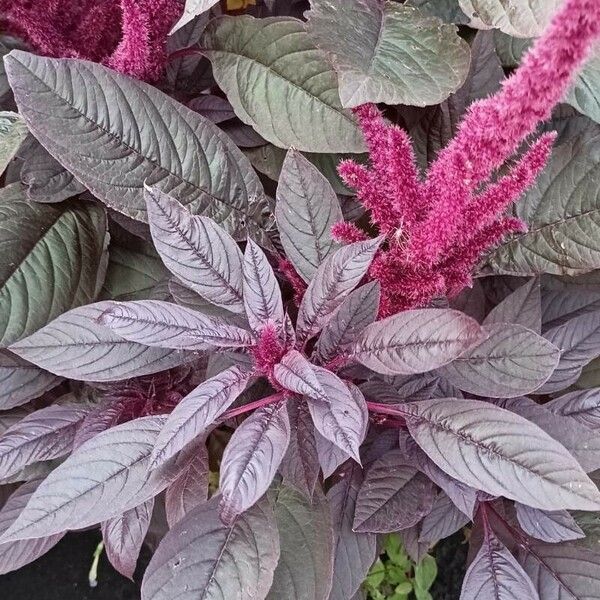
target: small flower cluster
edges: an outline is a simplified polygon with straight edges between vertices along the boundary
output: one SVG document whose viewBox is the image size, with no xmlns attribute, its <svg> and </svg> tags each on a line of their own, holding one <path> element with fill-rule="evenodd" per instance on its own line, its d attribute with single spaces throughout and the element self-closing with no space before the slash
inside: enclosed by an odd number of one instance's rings
<svg viewBox="0 0 600 600">
<path fill-rule="evenodd" d="M 35 51 L 48 56 L 86 59 L 101 63 L 133 77 L 152 82 L 160 78 L 166 59 L 166 38 L 171 28 L 182 12 L 183 4 L 177 0 L 67 0 L 0 0 L 0 28 L 25 40 Z"/>
<path fill-rule="evenodd" d="M 164 414 L 169 414 L 184 396 L 194 387 L 192 379 L 193 369 L 189 366 L 183 366 L 156 374 L 139 377 L 114 384 L 97 384 L 97 399 L 100 413 L 105 412 L 109 405 L 115 420 L 113 425 L 126 422 L 144 416 Z"/>
<path fill-rule="evenodd" d="M 375 105 L 363 105 L 355 110 L 370 153 L 370 167 L 348 160 L 341 163 L 338 171 L 346 183 L 357 191 L 358 198 L 370 213 L 372 223 L 386 236 L 387 244 L 374 261 L 369 274 L 371 279 L 379 280 L 382 286 L 381 317 L 403 310 L 426 305 L 437 297 L 455 295 L 472 282 L 472 273 L 483 255 L 509 235 L 527 229 L 521 221 L 506 215 L 506 211 L 533 183 L 549 158 L 555 134 L 543 134 L 511 166 L 506 175 L 498 176 L 497 172 L 515 153 L 540 122 L 550 117 L 552 109 L 565 93 L 575 72 L 586 58 L 592 41 L 600 34 L 600 21 L 592 16 L 599 11 L 596 0 L 570 0 L 525 57 L 522 64 L 495 95 L 473 104 L 462 121 L 455 137 L 440 153 L 423 179 L 419 173 L 409 136 L 399 127 L 387 124 Z M 344 244 L 366 238 L 366 234 L 351 223 L 340 223 L 333 227 L 333 236 Z"/>
</svg>

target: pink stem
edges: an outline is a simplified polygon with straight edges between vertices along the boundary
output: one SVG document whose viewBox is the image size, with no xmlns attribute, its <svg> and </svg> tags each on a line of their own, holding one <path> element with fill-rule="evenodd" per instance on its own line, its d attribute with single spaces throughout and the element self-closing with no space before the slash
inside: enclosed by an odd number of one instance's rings
<svg viewBox="0 0 600 600">
<path fill-rule="evenodd" d="M 279 401 L 283 399 L 285 395 L 284 393 L 278 393 L 261 399 L 227 411 L 222 415 L 220 421 L 224 421 L 233 418 L 251 411 Z"/>
<path fill-rule="evenodd" d="M 406 425 L 405 417 L 409 415 L 409 413 L 401 410 L 390 405 L 371 402 L 367 401 L 367 409 L 377 415 L 386 415 L 386 417 L 394 417 L 394 419 L 386 419 L 378 424 L 386 426 L 392 426 L 399 429 L 405 427 Z"/>
<path fill-rule="evenodd" d="M 480 508 L 484 521 L 484 529 L 488 528 L 492 530 L 491 526 L 488 519 L 487 510 L 491 511 L 498 520 L 518 544 L 524 549 L 531 551 L 529 540 L 520 532 L 513 527 L 488 503 L 485 502 L 480 504 Z"/>
<path fill-rule="evenodd" d="M 371 402 L 367 401 L 367 406 L 369 410 L 379 414 L 383 414 L 391 416 L 399 417 L 403 418 L 410 415 L 410 413 L 402 410 L 392 405 Z"/>
</svg>

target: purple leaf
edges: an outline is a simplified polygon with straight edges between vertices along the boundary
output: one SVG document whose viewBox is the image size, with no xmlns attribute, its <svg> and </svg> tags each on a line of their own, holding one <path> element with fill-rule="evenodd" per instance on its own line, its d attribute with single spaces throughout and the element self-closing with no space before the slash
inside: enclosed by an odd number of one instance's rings
<svg viewBox="0 0 600 600">
<path fill-rule="evenodd" d="M 284 325 L 282 334 L 284 347 L 288 348 L 291 347 L 295 347 L 297 339 L 296 336 L 295 328 L 288 313 L 286 313 L 284 319 Z"/>
<path fill-rule="evenodd" d="M 245 388 L 251 376 L 250 372 L 237 366 L 232 366 L 203 382 L 179 402 L 168 418 L 157 439 L 151 461 L 151 468 L 155 468 L 172 457 L 187 444 L 197 437 L 204 435 L 208 429 L 220 415 L 226 411 Z"/>
<path fill-rule="evenodd" d="M 317 454 L 317 445 L 314 427 L 307 405 L 294 398 L 288 401 L 288 411 L 291 433 L 288 448 L 279 469 L 285 485 L 294 488 L 310 499 L 313 495 L 319 474 L 319 458 Z"/>
<path fill-rule="evenodd" d="M 471 487 L 449 476 L 446 472 L 441 469 L 418 447 L 411 449 L 410 455 L 415 461 L 419 469 L 447 494 L 457 508 L 466 516 L 472 519 L 474 515 L 476 505 L 478 501 L 478 493 L 477 489 Z"/>
<path fill-rule="evenodd" d="M 297 394 L 305 395 L 315 399 L 320 399 L 325 401 L 325 393 L 314 371 L 314 367 L 301 353 L 296 350 L 290 350 L 274 368 L 274 376 L 278 383 L 286 389 Z"/>
<path fill-rule="evenodd" d="M 22 420 L 26 416 L 32 412 L 32 408 L 29 406 L 23 406 L 25 407 L 20 407 L 7 411 L 0 411 L 0 434 L 4 433 L 8 429 Z"/>
<path fill-rule="evenodd" d="M 449 496 L 444 492 L 440 492 L 436 497 L 430 512 L 423 519 L 420 530 L 419 541 L 431 545 L 450 536 L 465 526 L 471 520 L 462 511 L 457 508 Z"/>
<path fill-rule="evenodd" d="M 50 460 L 61 457 L 69 453 L 72 449 L 77 430 L 89 410 L 87 406 L 80 404 L 57 404 L 32 413 L 10 428 L 0 436 L 0 479 L 5 479 L 18 472 L 25 467 L 36 462 Z"/>
<path fill-rule="evenodd" d="M 151 499 L 141 505 L 131 509 L 120 515 L 102 523 L 102 535 L 108 559 L 114 568 L 123 576 L 132 579 L 142 545 L 149 527 L 155 500 Z"/>
<path fill-rule="evenodd" d="M 261 248 L 252 240 L 248 239 L 244 256 L 243 269 L 243 292 L 245 312 L 252 330 L 259 331 L 270 321 L 281 328 L 284 323 L 284 312 L 280 288 L 272 268 Z"/>
<path fill-rule="evenodd" d="M 19 406 L 39 397 L 45 392 L 57 385 L 61 380 L 53 374 L 49 373 L 11 353 L 5 350 L 0 350 L 0 410 L 7 410 Z"/>
<path fill-rule="evenodd" d="M 326 363 L 340 355 L 348 345 L 355 341 L 359 333 L 368 325 L 374 322 L 378 313 L 380 297 L 380 286 L 378 282 L 371 282 L 351 292 L 334 313 L 331 319 L 325 326 L 319 338 L 316 348 L 316 355 L 322 364 Z"/>
<path fill-rule="evenodd" d="M 190 455 L 189 463 L 174 482 L 167 488 L 165 496 L 165 507 L 168 524 L 172 527 L 197 506 L 205 502 L 208 497 L 209 474 L 208 453 L 204 440 L 201 439 L 197 442 L 189 445 L 182 453 Z"/>
<path fill-rule="evenodd" d="M 56 59 L 15 51 L 7 59 L 7 73 L 14 84 L 19 111 L 36 137 L 54 157 L 98 198 L 112 208 L 134 219 L 146 220 L 146 213 L 143 196 L 144 182 L 178 194 L 182 201 L 196 212 L 221 220 L 224 226 L 237 235 L 245 235 L 247 229 L 257 232 L 266 200 L 260 181 L 245 156 L 217 126 L 154 87 L 94 63 Z M 189 62 L 184 58 L 173 63 L 174 79 L 180 78 L 181 64 Z M 195 43 L 187 41 L 186 48 Z"/>
<path fill-rule="evenodd" d="M 392 450 L 378 460 L 368 469 L 357 498 L 353 527 L 355 532 L 389 533 L 408 528 L 418 523 L 432 509 L 434 494 L 433 486 L 429 479 L 413 467 L 406 464 L 406 457 L 401 450 Z"/>
<path fill-rule="evenodd" d="M 405 437 L 421 452 L 414 441 L 409 435 L 407 430 L 400 430 L 377 425 L 373 422 L 369 428 L 365 440 L 361 449 L 361 457 L 364 464 L 369 466 L 388 452 L 399 447 L 403 449 L 408 456 L 404 442 L 400 443 L 399 437 Z"/>
<path fill-rule="evenodd" d="M 540 334 L 541 330 L 542 317 L 540 283 L 539 278 L 532 278 L 532 279 L 505 298 L 502 302 L 492 309 L 484 321 L 484 325 L 490 325 L 504 323 L 520 325 L 533 331 Z"/>
<path fill-rule="evenodd" d="M 179 305 L 212 317 L 223 317 L 232 320 L 237 316 L 226 309 L 217 306 L 211 303 L 184 285 L 176 277 L 171 277 L 168 283 L 169 292 L 175 302 Z"/>
<path fill-rule="evenodd" d="M 235 519 L 231 526 L 226 526 L 220 521 L 218 513 L 219 496 L 215 496 L 209 501 L 190 512 L 166 534 L 154 555 L 145 574 L 141 594 L 142 600 L 197 600 L 201 598 L 205 600 L 256 600 L 266 597 L 273 580 L 273 576 L 280 554 L 278 533 L 273 510 L 265 499 Z"/>
<path fill-rule="evenodd" d="M 210 62 L 197 54 L 182 53 L 184 56 L 175 57 L 171 56 L 166 65 L 164 77 L 164 82 L 168 90 L 176 95 L 183 93 L 187 98 L 187 94 L 199 94 L 214 83 L 210 69 Z M 211 16 L 210 12 L 205 12 L 198 18 L 194 19 L 167 37 L 166 49 L 168 56 L 182 49 L 196 46 Z M 203 2 L 206 0 L 198 0 Z"/>
<path fill-rule="evenodd" d="M 332 585 L 333 569 L 333 532 L 330 508 L 320 488 L 317 489 L 312 501 L 292 489 L 281 487 L 278 492 L 275 502 L 275 513 L 280 539 L 281 556 L 274 575 L 273 584 L 265 600 L 328 600 Z"/>
<path fill-rule="evenodd" d="M 476 321 L 457 311 L 449 309 L 422 309 L 405 311 L 367 326 L 353 346 L 352 356 L 362 364 L 379 373 L 387 375 L 408 375 L 427 372 L 447 364 L 482 340 L 486 336 Z"/>
<path fill-rule="evenodd" d="M 264 147 L 267 143 L 265 139 L 255 131 L 252 127 L 236 120 L 226 123 L 220 124 L 220 127 L 225 134 L 240 148 L 248 149 L 253 148 Z"/>
<path fill-rule="evenodd" d="M 545 329 L 550 329 L 566 323 L 571 319 L 582 315 L 600 310 L 600 291 L 594 288 L 590 289 L 578 285 L 574 285 L 561 289 L 552 289 L 544 290 L 542 296 L 542 316 Z"/>
<path fill-rule="evenodd" d="M 200 351 L 216 347 L 234 348 L 252 346 L 254 342 L 251 333 L 224 320 L 208 316 L 172 303 L 155 300 L 142 300 L 129 302 L 111 302 L 99 318 L 98 321 L 126 340 L 153 347 Z"/>
<path fill-rule="evenodd" d="M 271 143 L 283 148 L 293 147 L 301 151 L 320 153 L 337 152 L 364 152 L 364 144 L 352 115 L 341 109 L 337 89 L 337 78 L 324 53 L 317 51 L 301 20 L 288 18 L 256 19 L 248 16 L 241 19 L 225 16 L 209 23 L 200 42 L 203 54 L 211 61 L 213 74 L 219 86 L 227 96 L 239 118 Z"/>
<path fill-rule="evenodd" d="M 460 390 L 443 377 L 438 375 L 434 378 L 437 384 L 432 393 L 432 398 L 446 398 L 451 397 L 460 398 L 464 398 L 464 395 L 461 390 Z"/>
<path fill-rule="evenodd" d="M 596 389 L 586 390 L 573 392 L 552 400 L 543 406 L 558 416 L 571 417 L 596 432 L 600 432 L 600 391 L 597 387 Z"/>
<path fill-rule="evenodd" d="M 315 426 L 319 433 L 355 460 L 360 463 L 359 447 L 365 437 L 368 424 L 368 412 L 366 402 L 360 390 L 352 384 L 346 384 L 330 371 L 315 366 L 313 369 L 321 388 L 324 390 L 324 397 L 319 399 L 308 396 L 305 397 Z"/>
<path fill-rule="evenodd" d="M 441 389 L 444 384 L 439 376 L 432 376 L 428 374 L 423 375 L 412 376 L 401 384 L 397 384 L 396 389 L 398 397 L 412 401 L 429 399 L 437 395 L 443 397 Z M 453 388 L 453 391 L 460 392 L 457 388 Z"/>
<path fill-rule="evenodd" d="M 344 475 L 327 493 L 327 498 L 330 504 L 334 531 L 334 567 L 332 591 L 329 600 L 346 600 L 352 597 L 363 582 L 376 557 L 377 549 L 377 535 L 370 533 L 355 533 L 352 527 L 357 497 L 363 478 L 361 468 L 355 463 L 349 463 L 348 471 Z"/>
<path fill-rule="evenodd" d="M 538 600 L 538 596 L 532 582 L 514 557 L 495 535 L 492 531 L 486 531 L 482 546 L 467 571 L 464 580 L 460 600 Z"/>
<path fill-rule="evenodd" d="M 285 400 L 258 409 L 235 430 L 224 452 L 220 468 L 220 488 L 222 495 L 220 507 L 221 517 L 225 523 L 230 523 L 238 516 L 258 501 L 268 489 L 286 452 L 290 437 L 290 426 Z"/>
<path fill-rule="evenodd" d="M 556 511 L 544 511 L 527 506 L 519 503 L 515 503 L 516 513 L 518 521 L 521 527 L 529 536 L 545 542 L 554 543 L 584 538 L 585 534 L 572 517 L 566 510 Z"/>
<path fill-rule="evenodd" d="M 121 230 L 113 226 L 115 236 L 111 239 L 109 262 L 106 277 L 103 284 L 100 299 L 113 300 L 168 299 L 168 281 L 170 274 L 149 241 L 139 239 L 135 231 L 135 227 L 143 229 L 139 234 L 146 238 L 148 234 L 146 225 L 134 221 L 134 228 L 128 220 Z M 128 226 L 131 237 L 124 233 Z M 120 220 L 128 219 L 121 215 Z"/>
<path fill-rule="evenodd" d="M 247 371 L 252 371 L 254 367 L 254 359 L 252 355 L 247 353 L 231 351 L 227 352 L 210 353 L 207 358 L 208 362 L 206 372 L 206 377 L 209 378 L 213 377 L 217 374 L 233 366 L 237 366 Z"/>
<path fill-rule="evenodd" d="M 362 384 L 360 388 L 364 395 L 370 400 L 378 403 L 391 404 L 395 404 L 402 401 L 410 401 L 430 399 L 437 388 L 438 382 L 436 377 L 431 378 L 420 375 L 409 378 L 401 384 L 391 383 L 377 379 L 372 379 Z"/>
<path fill-rule="evenodd" d="M 519 561 L 526 572 L 533 582 L 541 600 L 594 600 L 600 596 L 600 553 L 573 544 L 553 544 L 537 543 L 520 552 Z"/>
<path fill-rule="evenodd" d="M 318 462 L 321 468 L 324 478 L 330 477 L 343 463 L 352 458 L 347 452 L 341 449 L 333 442 L 324 437 L 315 429 L 314 433 L 315 437 Z"/>
<path fill-rule="evenodd" d="M 409 557 L 417 564 L 423 560 L 427 553 L 430 547 L 430 543 L 419 541 L 419 525 L 414 526 L 399 532 L 400 537 L 404 548 Z"/>
<path fill-rule="evenodd" d="M 461 390 L 481 396 L 497 398 L 514 397 L 533 392 L 545 383 L 555 370 L 560 357 L 560 350 L 541 336 L 520 325 L 498 323 L 482 327 L 488 337 L 476 346 L 470 349 L 440 370 L 440 374 Z"/>
<path fill-rule="evenodd" d="M 169 33 L 170 37 L 187 25 L 192 21 L 207 11 L 219 1 L 217 0 L 185 0 L 185 5 L 183 13 L 178 21 L 174 25 Z M 216 96 L 208 96 L 208 97 L 220 100 L 220 98 Z"/>
<path fill-rule="evenodd" d="M 556 392 L 566 388 L 578 379 L 583 367 L 600 354 L 600 311 L 580 315 L 548 331 L 544 335 L 550 342 L 561 349 L 561 355 L 558 367 L 546 383 L 538 392 L 546 394 Z"/>
<path fill-rule="evenodd" d="M 187 103 L 188 108 L 217 124 L 221 123 L 230 119 L 235 118 L 235 114 L 230 104 L 226 99 L 210 94 L 203 94 L 194 98 Z M 219 0 L 208 0 L 215 3 Z"/>
<path fill-rule="evenodd" d="M 484 290 L 482 285 L 478 280 L 474 280 L 472 286 L 465 288 L 456 296 L 449 301 L 449 308 L 457 310 L 471 317 L 480 323 L 484 320 L 486 299 Z"/>
<path fill-rule="evenodd" d="M 152 348 L 133 342 L 126 341 L 108 328 L 97 323 L 97 319 L 108 308 L 112 306 L 112 302 L 100 302 L 70 310 L 30 336 L 12 345 L 10 349 L 23 358 L 55 374 L 79 380 L 104 382 L 120 380 L 155 373 L 181 364 L 186 359 L 183 354 L 170 349 Z"/>
<path fill-rule="evenodd" d="M 95 406 L 90 408 L 77 430 L 73 444 L 75 450 L 84 443 L 96 435 L 116 425 L 122 417 L 127 407 L 127 402 L 120 398 L 108 398 L 107 401 L 101 402 Z"/>
<path fill-rule="evenodd" d="M 17 570 L 35 560 L 46 553 L 62 539 L 64 531 L 48 537 L 0 543 L 0 575 Z M 10 496 L 0 511 L 0 536 L 6 532 L 25 507 L 41 481 L 35 480 L 23 484 Z"/>
<path fill-rule="evenodd" d="M 567 450 L 536 425 L 509 411 L 475 400 L 438 399 L 405 404 L 402 408 L 411 434 L 422 449 L 437 465 L 452 477 L 476 489 L 480 489 L 494 496 L 503 496 L 537 508 L 548 510 L 572 509 L 597 510 L 600 505 L 600 493 Z"/>
<path fill-rule="evenodd" d="M 540 405 L 528 398 L 517 398 L 497 402 L 496 404 L 521 416 L 534 423 L 566 448 L 587 473 L 600 469 L 600 437 L 593 431 L 589 429 L 571 417 L 554 415 L 545 405 Z"/>
<path fill-rule="evenodd" d="M 22 183 L 27 186 L 27 198 L 36 202 L 50 203 L 61 202 L 86 191 L 85 187 L 76 180 L 73 175 L 51 156 L 41 144 L 36 140 L 27 150 L 20 173 Z"/>
<path fill-rule="evenodd" d="M 362 393 L 369 401 L 384 404 L 396 404 L 405 399 L 409 401 L 410 397 L 406 397 L 398 393 L 398 391 L 392 384 L 382 380 L 373 378 L 363 383 L 359 386 Z M 429 399 L 430 395 L 425 398 L 420 399 Z"/>
<path fill-rule="evenodd" d="M 315 275 L 319 266 L 336 248 L 331 235 L 331 226 L 343 219 L 342 213 L 338 199 L 328 180 L 320 173 L 318 169 L 296 150 L 290 149 L 285 157 L 278 183 L 275 210 L 275 216 L 282 244 L 286 255 L 304 280 L 309 283 Z"/>
<path fill-rule="evenodd" d="M 145 502 L 159 493 L 169 485 L 178 471 L 172 469 L 150 473 L 148 469 L 151 452 L 165 417 L 154 416 L 141 418 L 120 425 L 99 434 L 84 444 L 53 471 L 40 485 L 21 514 L 0 540 L 1 542 L 49 536 L 70 529 L 81 529 L 109 519 Z"/>
<path fill-rule="evenodd" d="M 382 239 L 376 239 L 347 245 L 329 255 L 319 267 L 310 282 L 307 290 L 302 299 L 298 315 L 296 331 L 298 340 L 304 342 L 319 332 L 330 319 L 333 313 L 346 297 L 359 283 L 367 271 Z"/>
<path fill-rule="evenodd" d="M 455 27 L 443 24 L 439 19 L 432 19 L 411 7 L 377 2 L 313 0 L 308 17 L 307 29 L 314 43 L 328 56 L 338 75 L 338 93 L 343 107 L 356 107 L 368 102 L 417 106 L 438 104 L 461 87 L 469 71 L 470 51 L 458 36 Z"/>
<path fill-rule="evenodd" d="M 236 313 L 243 313 L 244 308 L 242 300 L 242 255 L 234 239 L 211 219 L 207 217 L 194 216 L 175 199 L 155 188 L 147 188 L 145 194 L 150 228 L 155 246 L 166 267 L 187 286 L 214 304 Z"/>
</svg>

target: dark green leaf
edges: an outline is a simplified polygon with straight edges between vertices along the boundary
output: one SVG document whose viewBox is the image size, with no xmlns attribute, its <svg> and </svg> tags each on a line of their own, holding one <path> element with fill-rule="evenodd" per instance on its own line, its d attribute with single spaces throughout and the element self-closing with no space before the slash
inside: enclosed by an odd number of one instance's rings
<svg viewBox="0 0 600 600">
<path fill-rule="evenodd" d="M 0 112 L 0 175 L 3 173 L 9 163 L 16 154 L 21 144 L 29 132 L 23 120 L 18 114 L 11 112 Z"/>
<path fill-rule="evenodd" d="M 503 0 L 459 0 L 460 7 L 471 20 L 471 26 L 485 29 L 498 28 L 508 34 L 518 37 L 532 37 L 540 35 L 561 4 L 562 0 L 511 0 L 507 3 Z"/>
<path fill-rule="evenodd" d="M 103 282 L 108 258 L 107 249 L 108 242 L 106 213 L 100 205 L 79 201 L 57 205 L 31 202 L 25 198 L 25 188 L 17 183 L 0 190 L 0 244 L 2 251 L 0 262 L 0 345 L 8 345 L 34 332 L 69 309 L 92 302 L 97 296 Z"/>
<path fill-rule="evenodd" d="M 544 272 L 560 275 L 577 275 L 600 267 L 600 188 L 597 184 L 600 173 L 600 135 L 581 137 L 556 148 L 547 167 L 540 176 L 536 184 L 516 205 L 516 214 L 528 224 L 529 232 L 512 237 L 491 254 L 489 264 L 496 273 L 518 275 L 530 275 Z"/>
<path fill-rule="evenodd" d="M 201 41 L 204 53 L 211 60 L 216 81 L 225 92 L 237 115 L 242 121 L 253 126 L 256 131 L 268 141 L 283 148 L 294 147 L 299 150 L 313 152 L 364 152 L 362 136 L 351 113 L 343 110 L 339 99 L 337 77 L 323 53 L 313 45 L 301 21 L 290 18 L 273 18 L 255 19 L 249 16 L 230 17 L 225 15 L 210 22 Z"/>
<path fill-rule="evenodd" d="M 289 488 L 282 487 L 278 492 L 275 504 L 275 513 L 280 539 L 281 556 L 274 574 L 273 584 L 266 600 L 327 600 L 331 589 L 333 570 L 333 531 L 329 506 L 320 488 L 315 491 L 312 503 L 301 494 Z"/>
<path fill-rule="evenodd" d="M 368 102 L 425 106 L 439 103 L 460 87 L 469 69 L 469 50 L 467 45 L 457 34 L 456 28 L 436 18 L 426 16 L 413 8 L 390 2 L 373 2 L 366 0 L 313 0 L 308 15 L 308 31 L 317 45 L 331 56 L 333 65 L 339 77 L 340 96 L 343 107 L 354 107 Z"/>
</svg>

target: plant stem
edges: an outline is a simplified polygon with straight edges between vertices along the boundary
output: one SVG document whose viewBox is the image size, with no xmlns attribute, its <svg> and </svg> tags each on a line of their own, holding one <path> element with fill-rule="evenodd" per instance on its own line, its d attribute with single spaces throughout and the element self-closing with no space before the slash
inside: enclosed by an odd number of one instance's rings
<svg viewBox="0 0 600 600">
<path fill-rule="evenodd" d="M 395 418 L 394 424 L 400 427 L 404 427 L 406 423 L 405 420 L 406 416 L 410 416 L 410 413 L 401 409 L 394 405 L 392 405 L 377 403 L 367 401 L 367 406 L 368 410 L 376 414 L 389 416 Z"/>
<path fill-rule="evenodd" d="M 284 393 L 278 393 L 273 395 L 272 395 L 236 408 L 227 411 L 222 415 L 220 420 L 221 422 L 246 413 L 256 409 L 261 408 L 267 405 L 275 403 L 283 399 L 285 395 Z"/>
<path fill-rule="evenodd" d="M 89 586 L 94 589 L 98 583 L 98 570 L 99 560 L 101 555 L 104 548 L 104 543 L 102 540 L 97 546 L 94 552 L 93 557 L 92 564 L 88 574 Z"/>
<path fill-rule="evenodd" d="M 482 503 L 481 506 L 482 513 L 484 520 L 484 527 L 486 526 L 492 529 L 488 519 L 487 510 L 493 513 L 496 518 L 508 532 L 518 545 L 527 550 L 530 550 L 530 544 L 528 539 L 510 524 L 488 503 Z"/>
</svg>

